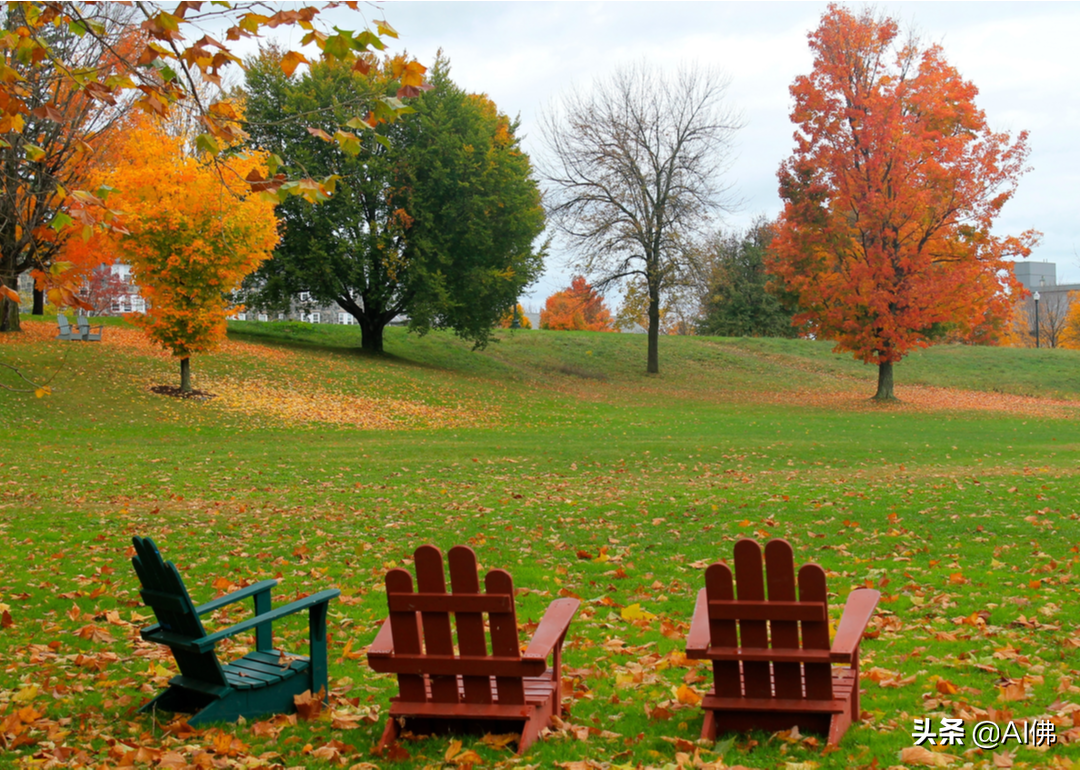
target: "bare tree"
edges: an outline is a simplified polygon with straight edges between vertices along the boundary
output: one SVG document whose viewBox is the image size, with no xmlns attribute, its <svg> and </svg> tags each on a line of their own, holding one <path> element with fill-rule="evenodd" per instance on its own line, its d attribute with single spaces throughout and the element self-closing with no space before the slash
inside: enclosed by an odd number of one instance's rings
<svg viewBox="0 0 1080 770">
<path fill-rule="evenodd" d="M 1055 348 L 1061 345 L 1063 335 L 1067 328 L 1072 299 L 1068 292 L 1060 291 L 1042 291 L 1038 305 L 1038 346 L 1042 347 Z M 1017 321 L 1020 332 L 1020 345 L 1027 347 L 1036 347 L 1036 316 L 1035 303 L 1032 297 L 1027 297 L 1021 306 Z"/>
<path fill-rule="evenodd" d="M 133 101 L 132 96 L 103 100 L 71 85 L 70 73 L 50 59 L 39 62 L 21 60 L 18 50 L 10 50 L 0 57 L 18 79 L 21 96 L 27 107 L 24 119 L 11 125 L 0 145 L 0 282 L 15 290 L 20 274 L 36 269 L 47 270 L 63 243 L 54 233 L 63 228 L 66 191 L 79 188 L 86 182 L 97 153 L 105 152 L 108 139 Z M 83 19 L 99 31 L 89 36 L 67 25 L 49 26 L 41 34 L 55 55 L 70 70 L 103 77 L 116 70 L 120 50 L 134 45 L 139 33 L 132 23 L 133 9 L 113 3 L 86 7 Z M 0 28 L 14 32 L 25 28 L 27 13 L 34 9 L 29 4 L 0 3 Z M 19 330 L 19 305 L 0 296 L 0 331 Z M 35 290 L 34 314 L 42 313 L 43 296 Z M 86 144 L 95 139 L 95 147 Z"/>
<path fill-rule="evenodd" d="M 662 294 L 684 283 L 693 252 L 684 246 L 719 213 L 734 207 L 729 188 L 719 181 L 730 160 L 734 133 L 742 124 L 741 117 L 724 102 L 730 80 L 715 70 L 683 66 L 673 78 L 663 76 L 642 62 L 616 71 L 611 77 L 597 82 L 590 93 L 571 92 L 541 119 L 549 157 L 539 168 L 549 187 L 549 214 L 578 255 L 574 268 L 590 277 L 599 290 L 633 277 L 643 280 L 648 294 L 648 373 L 658 373 L 658 343 Z"/>
</svg>

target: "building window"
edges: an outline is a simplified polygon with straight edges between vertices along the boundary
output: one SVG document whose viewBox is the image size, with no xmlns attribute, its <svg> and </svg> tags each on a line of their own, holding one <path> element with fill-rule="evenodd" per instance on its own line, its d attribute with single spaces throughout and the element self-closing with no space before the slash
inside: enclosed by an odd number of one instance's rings
<svg viewBox="0 0 1080 770">
<path fill-rule="evenodd" d="M 257 315 L 257 320 L 261 322 L 265 322 L 268 321 L 268 315 L 264 313 L 261 313 Z"/>
<path fill-rule="evenodd" d="M 117 296 L 112 303 L 111 311 L 116 314 L 128 313 L 127 296 Z"/>
<path fill-rule="evenodd" d="M 312 323 L 321 323 L 321 313 L 317 312 L 314 312 L 309 315 L 309 321 Z"/>
<path fill-rule="evenodd" d="M 111 271 L 114 276 L 116 276 L 125 281 L 129 279 L 131 272 L 131 266 L 124 264 L 115 264 L 111 266 Z"/>
<path fill-rule="evenodd" d="M 278 312 L 277 316 L 277 320 L 285 320 L 285 313 Z"/>
<path fill-rule="evenodd" d="M 298 298 L 300 302 L 306 302 L 310 301 L 310 292 L 300 292 Z"/>
<path fill-rule="evenodd" d="M 246 321 L 247 319 L 247 315 L 244 311 L 240 313 L 236 314 L 236 320 L 242 321 Z"/>
<path fill-rule="evenodd" d="M 356 319 L 349 313 L 345 312 L 338 312 L 338 323 L 345 325 L 356 325 L 357 323 Z"/>
<path fill-rule="evenodd" d="M 130 300 L 131 312 L 144 313 L 146 309 L 145 299 L 138 295 L 131 295 Z"/>
</svg>

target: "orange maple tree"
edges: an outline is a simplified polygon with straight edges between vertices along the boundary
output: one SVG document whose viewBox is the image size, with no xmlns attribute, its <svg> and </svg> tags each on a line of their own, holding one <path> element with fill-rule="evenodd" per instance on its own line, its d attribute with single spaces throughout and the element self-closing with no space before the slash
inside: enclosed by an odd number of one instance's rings
<svg viewBox="0 0 1080 770">
<path fill-rule="evenodd" d="M 1068 304 L 1068 308 L 1065 320 L 1062 336 L 1062 347 L 1073 349 L 1080 349 L 1080 291 L 1074 291 L 1067 294 Z"/>
<path fill-rule="evenodd" d="M 541 312 L 540 323 L 541 329 L 564 330 L 615 331 L 611 314 L 602 298 L 582 276 L 576 276 L 572 278 L 571 286 L 550 296 Z"/>
<path fill-rule="evenodd" d="M 1039 234 L 1029 231 L 1017 237 L 991 235 L 991 227 L 1026 170 L 1027 136 L 992 132 L 974 100 L 978 90 L 946 62 L 938 45 L 921 48 L 916 40 L 899 40 L 897 23 L 865 11 L 859 15 L 831 4 L 817 29 L 808 35 L 815 62 L 811 74 L 797 78 L 790 90 L 794 99 L 795 153 L 778 171 L 784 209 L 768 266 L 797 298 L 801 312 L 793 318 L 862 361 L 879 365 L 877 400 L 893 399 L 893 365 L 912 349 L 934 343 L 951 330 L 972 331 L 997 325 L 1010 314 L 1013 294 L 1024 291 L 1013 277 L 1010 260 L 1028 255 Z"/>
<path fill-rule="evenodd" d="M 181 362 L 181 391 L 191 391 L 189 356 L 212 350 L 225 334 L 227 314 L 232 310 L 226 296 L 269 256 L 279 237 L 272 203 L 260 195 L 248 193 L 242 180 L 253 172 L 265 172 L 265 156 L 251 153 L 235 156 L 214 165 L 183 155 L 183 139 L 167 135 L 156 122 L 143 117 L 132 127 L 118 151 L 115 164 L 102 181 L 117 191 L 108 204 L 119 211 L 126 233 L 98 233 L 98 250 L 114 248 L 129 265 L 147 303 L 147 313 L 130 316 L 152 340 L 171 351 Z"/>
</svg>

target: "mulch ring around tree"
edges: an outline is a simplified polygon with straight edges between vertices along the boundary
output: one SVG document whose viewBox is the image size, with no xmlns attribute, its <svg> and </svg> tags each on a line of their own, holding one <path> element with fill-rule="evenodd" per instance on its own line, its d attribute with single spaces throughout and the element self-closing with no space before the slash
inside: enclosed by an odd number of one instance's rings
<svg viewBox="0 0 1080 770">
<path fill-rule="evenodd" d="M 193 399 L 203 401 L 207 401 L 216 397 L 216 394 L 205 391 L 195 389 L 188 391 L 182 391 L 178 386 L 156 385 L 150 387 L 150 391 L 156 394 L 186 399 Z"/>
</svg>

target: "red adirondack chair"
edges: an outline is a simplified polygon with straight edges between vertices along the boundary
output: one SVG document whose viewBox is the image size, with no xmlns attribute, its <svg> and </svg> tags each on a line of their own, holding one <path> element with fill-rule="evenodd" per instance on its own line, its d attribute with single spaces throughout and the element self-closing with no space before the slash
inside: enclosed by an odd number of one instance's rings
<svg viewBox="0 0 1080 770">
<path fill-rule="evenodd" d="M 837 745 L 851 722 L 859 720 L 859 643 L 881 595 L 873 589 L 858 589 L 850 593 L 833 643 L 830 648 L 825 572 L 818 564 L 808 563 L 799 569 L 797 598 L 792 546 L 785 540 L 775 539 L 765 545 L 765 571 L 763 575 L 761 547 L 754 540 L 742 539 L 734 547 L 736 598 L 730 568 L 721 562 L 710 565 L 705 572 L 706 587 L 700 591 L 687 643 L 688 658 L 713 660 L 714 686 L 701 702 L 706 713 L 701 738 L 715 740 L 717 731 L 782 730 L 797 726 L 803 731 L 827 733 L 829 744 Z"/>
<path fill-rule="evenodd" d="M 465 545 L 451 548 L 448 557 L 452 592 L 446 592 L 442 554 L 434 545 L 424 545 L 414 552 L 418 591 L 414 591 L 411 573 L 401 568 L 388 571 L 386 582 L 389 615 L 368 651 L 368 662 L 376 672 L 397 674 L 400 695 L 391 700 L 388 722 L 379 745 L 381 751 L 395 742 L 405 719 L 405 728 L 417 734 L 472 727 L 487 731 L 497 722 L 494 732 L 507 732 L 507 724 L 521 723 L 518 754 L 523 753 L 555 715 L 560 714 L 561 648 L 571 620 L 580 603 L 575 599 L 557 599 L 550 604 L 524 654 L 519 646 L 511 575 L 500 569 L 489 570 L 484 580 L 486 592 L 481 594 L 475 553 Z M 452 631 L 451 615 L 456 619 L 457 651 Z M 484 613 L 488 615 L 489 634 L 485 634 Z M 553 667 L 547 667 L 547 658 L 553 654 Z"/>
</svg>

